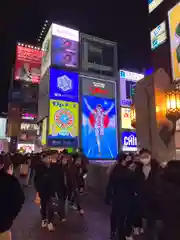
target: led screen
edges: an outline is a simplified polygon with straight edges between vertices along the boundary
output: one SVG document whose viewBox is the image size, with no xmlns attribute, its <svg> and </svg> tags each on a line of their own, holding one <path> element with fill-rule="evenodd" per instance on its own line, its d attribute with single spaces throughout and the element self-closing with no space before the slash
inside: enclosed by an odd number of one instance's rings
<svg viewBox="0 0 180 240">
<path fill-rule="evenodd" d="M 114 76 L 117 72 L 116 51 L 117 51 L 116 47 L 116 43 L 108 41 L 91 36 L 82 33 L 81 38 L 81 48 L 82 46 L 81 56 L 82 70 L 97 74 L 109 76 Z"/>
<path fill-rule="evenodd" d="M 21 46 L 18 45 L 16 49 L 16 53 L 15 72 L 15 77 L 14 75 L 15 80 L 21 80 L 35 83 L 39 83 L 40 79 L 40 72 L 42 57 L 42 51 L 33 48 Z"/>
<path fill-rule="evenodd" d="M 116 113 L 115 100 L 109 99 L 104 99 L 92 96 L 83 96 L 82 109 L 82 146 L 85 153 L 88 158 L 97 159 L 112 159 L 116 158 L 118 149 L 117 142 L 117 131 L 116 118 L 117 114 Z"/>
<path fill-rule="evenodd" d="M 169 16 L 170 40 L 170 47 L 172 71 L 173 75 L 173 80 L 179 80 L 180 78 L 180 1 L 174 8 L 170 10 L 168 14 Z"/>
<path fill-rule="evenodd" d="M 153 50 L 155 49 L 165 42 L 167 38 L 166 25 L 165 21 L 163 22 L 154 29 L 152 30 L 150 35 L 151 37 L 151 49 Z"/>
<path fill-rule="evenodd" d="M 46 145 L 47 130 L 47 118 L 45 118 L 44 120 L 43 118 L 42 126 L 42 130 L 41 141 L 42 145 Z"/>
<path fill-rule="evenodd" d="M 49 146 L 57 146 L 76 147 L 78 142 L 78 126 L 79 122 L 78 117 L 78 107 L 79 109 L 78 103 L 73 102 L 69 102 L 58 100 L 50 100 L 49 122 L 49 126 L 48 143 Z"/>
<path fill-rule="evenodd" d="M 5 138 L 6 136 L 6 129 L 7 119 L 5 118 L 0 118 L 0 138 Z"/>
<path fill-rule="evenodd" d="M 150 13 L 160 5 L 164 0 L 148 0 L 149 6 L 149 13 Z"/>
<path fill-rule="evenodd" d="M 129 132 L 125 131 L 127 132 L 122 132 L 121 138 L 122 142 L 122 150 L 125 151 L 137 151 L 137 141 L 136 132 Z"/>
<path fill-rule="evenodd" d="M 131 112 L 130 108 L 123 108 L 122 106 L 121 111 L 121 128 L 126 129 L 133 129 L 133 127 L 131 125 L 131 118 L 130 114 Z"/>
<path fill-rule="evenodd" d="M 51 52 L 52 50 L 51 61 L 52 65 L 55 65 L 60 67 L 73 68 L 77 68 L 78 66 L 78 42 L 57 36 L 52 35 L 52 47 Z"/>
<path fill-rule="evenodd" d="M 63 100 L 68 101 L 78 102 L 78 74 L 73 72 L 67 72 L 62 70 L 54 69 L 56 68 L 51 68 L 50 71 L 50 85 L 49 94 L 50 99 L 59 99 Z"/>
<path fill-rule="evenodd" d="M 25 144 L 21 143 L 23 144 L 18 144 L 18 150 L 22 151 L 26 153 L 30 153 L 34 151 L 35 149 L 35 145 L 33 144 Z"/>
</svg>

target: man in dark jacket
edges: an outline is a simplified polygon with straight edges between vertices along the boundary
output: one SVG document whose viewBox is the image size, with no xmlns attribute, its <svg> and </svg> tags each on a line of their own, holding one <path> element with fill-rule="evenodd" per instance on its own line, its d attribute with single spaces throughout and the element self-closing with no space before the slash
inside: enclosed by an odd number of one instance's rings
<svg viewBox="0 0 180 240">
<path fill-rule="evenodd" d="M 132 225 L 127 223 L 126 221 L 132 208 L 132 202 L 134 198 L 134 185 L 133 172 L 128 168 L 126 159 L 127 157 L 128 156 L 123 153 L 121 153 L 118 157 L 118 162 L 116 166 L 114 168 L 110 176 L 106 191 L 106 196 L 105 200 L 107 204 L 112 204 L 111 221 L 111 238 L 114 238 L 116 234 L 116 230 L 117 230 L 118 238 L 120 240 L 128 239 L 132 239 L 131 235 L 132 231 Z"/>
<path fill-rule="evenodd" d="M 0 199 L 0 239 L 4 237 L 6 239 L 11 239 L 10 232 L 10 230 L 13 224 L 14 219 L 16 218 L 19 213 L 21 209 L 25 199 L 23 191 L 17 179 L 12 175 L 13 171 L 13 166 L 11 162 L 7 159 L 2 159 L 2 155 L 1 157 L 0 168 L 0 190 L 1 194 Z"/>
</svg>

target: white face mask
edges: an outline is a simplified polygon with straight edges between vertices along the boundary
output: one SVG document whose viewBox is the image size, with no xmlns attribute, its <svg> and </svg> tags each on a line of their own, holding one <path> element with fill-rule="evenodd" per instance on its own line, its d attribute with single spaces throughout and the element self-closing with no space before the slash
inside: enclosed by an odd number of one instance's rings
<svg viewBox="0 0 180 240">
<path fill-rule="evenodd" d="M 149 164 L 151 159 L 150 158 L 149 156 L 148 158 L 144 158 L 140 159 L 141 163 L 145 165 L 148 165 Z"/>
</svg>

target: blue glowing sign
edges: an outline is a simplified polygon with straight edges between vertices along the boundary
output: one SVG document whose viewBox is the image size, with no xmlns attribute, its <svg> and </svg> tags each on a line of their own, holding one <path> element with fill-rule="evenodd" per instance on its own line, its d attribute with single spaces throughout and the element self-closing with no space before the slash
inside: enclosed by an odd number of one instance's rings
<svg viewBox="0 0 180 240">
<path fill-rule="evenodd" d="M 122 150 L 125 151 L 136 151 L 137 149 L 137 141 L 136 132 L 122 132 L 121 138 L 122 142 Z"/>
<path fill-rule="evenodd" d="M 50 71 L 50 82 L 49 97 L 50 99 L 61 100 L 67 101 L 78 102 L 78 73 L 70 72 L 65 71 L 53 68 L 51 68 Z"/>
</svg>

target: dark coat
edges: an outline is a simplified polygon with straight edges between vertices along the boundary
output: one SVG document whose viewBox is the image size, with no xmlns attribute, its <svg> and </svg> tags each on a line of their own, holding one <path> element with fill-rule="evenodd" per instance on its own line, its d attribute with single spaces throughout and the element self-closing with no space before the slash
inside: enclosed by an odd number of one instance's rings
<svg viewBox="0 0 180 240">
<path fill-rule="evenodd" d="M 1 171 L 0 169 L 0 193 L 1 191 L 0 200 L 0 233 L 4 232 L 10 229 L 12 226 L 14 220 L 19 213 L 21 209 L 25 199 L 23 191 L 18 181 L 15 177 L 8 174 L 4 172 L 3 168 Z"/>
<path fill-rule="evenodd" d="M 132 204 L 134 193 L 134 176 L 133 172 L 129 169 L 120 165 L 121 164 L 117 164 L 114 168 L 110 176 L 109 181 L 107 185 L 106 191 L 106 195 L 105 199 L 106 203 L 112 203 L 112 205 L 117 205 L 117 207 L 122 206 L 122 208 L 130 207 Z"/>
<path fill-rule="evenodd" d="M 161 177 L 161 170 L 158 164 L 155 160 L 152 160 L 150 173 L 149 174 L 148 178 L 146 179 L 144 174 L 143 171 L 143 166 L 140 162 L 137 166 L 135 170 L 135 182 L 136 202 L 140 211 L 140 215 L 145 218 L 159 220 L 161 217 L 160 205 L 161 191 L 162 184 Z"/>
</svg>

